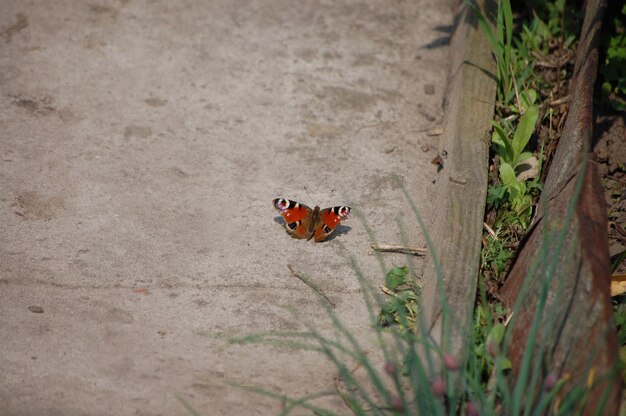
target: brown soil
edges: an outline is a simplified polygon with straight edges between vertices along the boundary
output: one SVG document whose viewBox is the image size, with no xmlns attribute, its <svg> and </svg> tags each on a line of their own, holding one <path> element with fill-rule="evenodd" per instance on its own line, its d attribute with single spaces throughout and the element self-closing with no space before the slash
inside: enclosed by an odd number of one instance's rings
<svg viewBox="0 0 626 416">
<path fill-rule="evenodd" d="M 613 115 L 599 115 L 596 120 L 595 130 L 596 142 L 595 149 L 604 187 L 609 221 L 608 225 L 610 252 L 613 261 L 626 250 L 626 126 L 624 117 Z M 626 262 L 622 261 L 617 267 L 616 272 L 621 273 L 626 272 Z"/>
</svg>

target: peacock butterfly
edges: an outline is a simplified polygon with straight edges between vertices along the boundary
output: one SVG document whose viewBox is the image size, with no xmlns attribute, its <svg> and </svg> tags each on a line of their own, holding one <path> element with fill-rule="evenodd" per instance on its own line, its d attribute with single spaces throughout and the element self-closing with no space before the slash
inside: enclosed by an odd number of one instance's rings
<svg viewBox="0 0 626 416">
<path fill-rule="evenodd" d="M 338 224 L 347 217 L 351 210 L 349 206 L 337 206 L 329 208 L 321 209 L 317 206 L 313 209 L 301 203 L 287 199 L 281 198 L 277 198 L 273 200 L 273 206 L 281 213 L 287 233 L 293 238 L 304 239 L 310 240 L 312 237 L 317 242 L 325 241 L 332 233 Z"/>
</svg>

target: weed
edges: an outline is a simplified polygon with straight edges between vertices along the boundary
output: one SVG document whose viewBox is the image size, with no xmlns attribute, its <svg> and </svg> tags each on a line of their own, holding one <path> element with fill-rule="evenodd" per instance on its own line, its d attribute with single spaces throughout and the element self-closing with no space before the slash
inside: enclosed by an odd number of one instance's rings
<svg viewBox="0 0 626 416">
<path fill-rule="evenodd" d="M 602 42 L 602 52 L 604 59 L 599 68 L 599 77 L 601 84 L 601 94 L 604 101 L 609 103 L 612 108 L 617 111 L 626 111 L 626 105 L 626 5 L 622 5 L 621 10 L 610 19 L 606 19 L 608 24 L 608 28 L 605 32 Z"/>
<path fill-rule="evenodd" d="M 525 231 L 530 226 L 538 198 L 542 189 L 541 179 L 555 147 L 567 110 L 562 100 L 567 94 L 567 80 L 571 75 L 571 66 L 577 41 L 573 31 L 577 17 L 565 4 L 564 0 L 536 3 L 528 20 L 515 21 L 509 0 L 500 0 L 498 4 L 498 10 L 493 30 L 488 19 L 476 10 L 479 23 L 492 48 L 497 65 L 498 92 L 491 142 L 493 160 L 490 184 L 487 194 L 487 208 L 486 223 L 492 228 L 498 230 L 498 238 L 504 240 L 496 244 L 485 233 L 481 269 L 486 278 L 496 278 L 486 285 L 497 286 L 503 282 L 502 272 L 507 267 L 493 262 L 509 262 L 516 245 Z M 504 250 L 501 255 L 494 251 L 499 249 Z"/>
<path fill-rule="evenodd" d="M 521 341 L 511 339 L 504 321 L 504 310 L 484 303 L 476 308 L 475 319 L 477 323 L 467 337 L 474 347 L 466 360 L 451 355 L 427 333 L 419 312 L 414 336 L 409 337 L 392 328 L 382 328 L 375 313 L 382 305 L 378 300 L 377 291 L 368 282 L 354 257 L 347 258 L 359 283 L 371 320 L 371 326 L 380 354 L 365 353 L 363 345 L 346 326 L 325 299 L 318 293 L 319 301 L 336 330 L 332 337 L 323 334 L 310 324 L 306 330 L 286 333 L 260 333 L 231 338 L 229 342 L 240 344 L 264 344 L 297 350 L 316 351 L 335 366 L 338 374 L 334 391 L 326 390 L 297 397 L 289 397 L 266 388 L 228 381 L 222 383 L 247 391 L 273 398 L 284 404 L 279 415 L 287 415 L 298 409 L 307 410 L 320 415 L 336 415 L 334 411 L 325 408 L 315 401 L 321 397 L 332 395 L 340 397 L 353 415 L 442 415 L 474 414 L 489 415 L 506 414 L 514 416 L 536 414 L 567 415 L 579 412 L 589 393 L 591 386 L 574 384 L 565 377 L 540 365 L 550 361 L 546 335 L 554 332 L 564 323 L 551 312 L 547 294 L 560 275 L 554 260 L 567 247 L 564 243 L 565 233 L 560 231 L 546 238 L 549 242 L 538 257 L 537 267 L 547 271 L 540 280 L 542 300 L 536 304 L 535 318 L 530 323 L 530 337 L 525 341 L 525 355 L 516 379 L 511 378 L 512 365 L 505 354 L 509 343 Z M 403 268 L 395 268 L 385 275 L 385 283 L 396 288 L 406 283 L 410 270 Z M 397 308 L 397 319 L 401 325 L 407 325 L 407 309 Z M 513 312 L 527 307 L 522 300 L 513 307 Z M 597 414 L 602 414 L 605 403 L 600 402 L 596 410 Z M 193 414 L 198 413 L 184 400 L 183 405 Z M 448 315 L 450 310 L 445 302 L 441 313 Z M 566 215 L 566 223 L 573 214 L 572 208 Z"/>
<path fill-rule="evenodd" d="M 498 89 L 497 88 L 498 101 L 506 105 L 511 102 L 514 97 L 512 66 L 516 64 L 516 58 L 513 47 L 513 19 L 511 6 L 509 0 L 503 0 L 498 3 L 495 32 L 486 17 L 470 2 L 468 2 L 469 6 L 474 10 L 484 34 L 496 58 L 496 65 Z"/>
<path fill-rule="evenodd" d="M 513 258 L 514 252 L 510 247 L 510 243 L 499 235 L 502 230 L 496 229 L 493 236 L 489 234 L 483 239 L 483 245 L 481 253 L 481 277 L 479 282 L 485 289 L 491 299 L 496 297 L 498 287 L 502 284 L 511 259 Z"/>
<path fill-rule="evenodd" d="M 619 359 L 621 365 L 622 373 L 622 379 L 623 383 L 626 383 L 626 304 L 616 300 L 614 304 L 614 317 L 617 331 L 618 335 L 618 341 L 620 346 Z"/>
<path fill-rule="evenodd" d="M 418 300 L 420 289 L 416 279 L 412 276 L 408 267 L 404 266 L 391 269 L 385 276 L 385 283 L 384 292 L 389 296 L 385 303 L 382 304 L 379 316 L 379 323 L 384 327 L 392 325 L 397 325 L 401 333 L 408 334 L 414 334 L 417 322 Z"/>
<path fill-rule="evenodd" d="M 542 44 L 549 31 L 548 26 L 538 19 L 534 22 L 534 29 L 541 29 L 536 32 L 525 26 L 526 42 L 519 41 L 514 35 L 514 26 L 511 6 L 509 0 L 501 0 L 499 4 L 494 30 L 486 17 L 475 9 L 479 23 L 491 47 L 496 60 L 498 90 L 496 111 L 497 116 L 493 122 L 492 145 L 493 154 L 497 156 L 496 168 L 497 178 L 488 190 L 487 204 L 503 213 L 497 222 L 515 217 L 518 225 L 523 229 L 528 228 L 532 215 L 533 198 L 540 188 L 539 182 L 529 180 L 539 177 L 539 164 L 535 155 L 527 149 L 540 116 L 537 104 L 538 92 L 532 87 L 537 83 L 532 80 L 532 52 Z M 515 215 L 506 215 L 507 211 Z"/>
<path fill-rule="evenodd" d="M 367 352 L 362 342 L 348 328 L 320 292 L 316 291 L 319 301 L 335 330 L 332 336 L 321 333 L 310 320 L 294 317 L 308 326 L 305 331 L 259 333 L 230 338 L 229 342 L 239 344 L 263 344 L 300 351 L 314 351 L 334 365 L 338 374 L 334 390 L 320 391 L 293 398 L 263 387 L 222 379 L 223 384 L 275 399 L 283 404 L 281 415 L 291 414 L 295 410 L 307 410 L 320 415 L 337 414 L 315 402 L 319 398 L 331 395 L 340 397 L 353 415 L 442 415 L 473 414 L 490 415 L 505 414 L 515 416 L 537 414 L 564 415 L 577 414 L 585 405 L 593 384 L 588 382 L 575 383 L 549 366 L 551 358 L 550 335 L 559 331 L 568 317 L 555 312 L 562 302 L 561 293 L 553 288 L 562 280 L 562 272 L 556 266 L 560 257 L 569 257 L 566 239 L 567 226 L 574 215 L 577 198 L 573 198 L 562 222 L 562 228 L 545 229 L 545 241 L 529 274 L 538 278 L 540 297 L 534 305 L 534 314 L 529 323 L 529 337 L 524 340 L 513 339 L 507 327 L 505 310 L 500 306 L 487 303 L 485 292 L 481 289 L 482 302 L 475 309 L 474 317 L 476 324 L 467 332 L 469 344 L 474 346 L 468 356 L 463 358 L 452 355 L 427 332 L 427 326 L 418 310 L 415 315 L 417 325 L 411 337 L 394 328 L 382 328 L 376 311 L 385 306 L 377 291 L 368 281 L 354 256 L 345 255 L 359 283 L 369 315 L 373 336 L 378 353 Z M 385 274 L 385 283 L 396 290 L 410 282 L 411 271 L 404 267 L 395 267 Z M 523 342 L 524 355 L 514 379 L 511 362 L 505 354 L 512 342 Z M 398 307 L 392 313 L 393 321 L 408 329 L 411 312 L 407 307 Z M 529 307 L 525 299 L 526 285 L 509 315 L 514 325 L 518 312 Z M 451 309 L 443 292 L 440 297 L 444 319 L 453 328 L 458 324 L 451 320 Z M 419 214 L 414 210 L 430 251 L 434 253 L 431 240 Z M 580 195 L 584 170 L 576 181 L 576 195 Z M 594 412 L 601 415 L 606 403 L 600 400 Z M 436 279 L 443 288 L 441 268 L 437 265 Z M 595 375 L 589 368 L 581 368 L 591 377 L 604 378 L 605 374 Z M 182 403 L 192 415 L 198 413 L 183 399 Z M 405 189 L 399 184 L 410 205 L 414 206 Z M 359 216 L 365 228 L 371 233 L 366 221 Z M 385 261 L 377 254 L 383 268 Z"/>
</svg>

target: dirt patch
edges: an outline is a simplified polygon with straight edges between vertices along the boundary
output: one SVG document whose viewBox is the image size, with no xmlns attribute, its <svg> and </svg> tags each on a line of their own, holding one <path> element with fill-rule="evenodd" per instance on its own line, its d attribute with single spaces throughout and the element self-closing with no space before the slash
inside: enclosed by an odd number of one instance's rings
<svg viewBox="0 0 626 416">
<path fill-rule="evenodd" d="M 54 113 L 56 109 L 53 104 L 53 98 L 49 96 L 38 97 L 34 97 L 12 96 L 14 105 L 24 110 L 31 115 L 40 116 L 46 116 Z"/>
<path fill-rule="evenodd" d="M 149 127 L 132 125 L 125 127 L 123 135 L 126 140 L 130 139 L 132 137 L 136 137 L 142 139 L 149 138 L 152 134 L 152 129 Z"/>
<path fill-rule="evenodd" d="M 16 21 L 9 26 L 5 29 L 0 32 L 0 36 L 4 38 L 6 42 L 11 41 L 12 37 L 28 27 L 29 23 L 27 17 L 22 13 L 18 13 L 16 16 Z"/>
<path fill-rule="evenodd" d="M 145 103 L 152 107 L 162 107 L 166 105 L 168 101 L 169 100 L 164 99 L 154 98 L 148 98 L 144 100 Z"/>
<path fill-rule="evenodd" d="M 605 191 L 609 224 L 609 249 L 611 256 L 616 256 L 626 251 L 626 127 L 623 117 L 602 115 L 597 118 L 596 125 L 596 138 L 597 142 L 595 149 L 599 165 L 599 170 Z M 616 272 L 626 272 L 626 265 L 623 261 L 618 266 Z"/>
<path fill-rule="evenodd" d="M 57 196 L 51 197 L 46 197 L 34 191 L 24 191 L 17 195 L 14 206 L 16 207 L 15 214 L 27 220 L 33 220 L 40 219 L 49 220 L 55 217 L 58 211 L 64 207 L 64 202 L 63 198 Z"/>
</svg>

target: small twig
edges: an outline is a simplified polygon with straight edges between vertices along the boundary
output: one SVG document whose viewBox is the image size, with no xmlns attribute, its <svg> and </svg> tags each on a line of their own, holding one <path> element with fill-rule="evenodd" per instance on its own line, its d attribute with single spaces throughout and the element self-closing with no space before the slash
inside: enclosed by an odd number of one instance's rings
<svg viewBox="0 0 626 416">
<path fill-rule="evenodd" d="M 412 130 L 412 132 L 420 133 L 424 133 L 425 132 L 427 136 L 433 137 L 434 136 L 438 136 L 442 135 L 445 131 L 446 130 L 442 127 L 435 127 L 431 128 L 427 128 L 415 130 Z"/>
<path fill-rule="evenodd" d="M 392 123 L 388 122 L 379 121 L 379 122 L 367 125 L 364 125 L 356 129 L 355 134 L 356 134 L 365 129 L 374 128 L 390 124 Z"/>
<path fill-rule="evenodd" d="M 443 134 L 444 133 L 444 129 L 441 127 L 437 127 L 426 131 L 426 135 L 430 137 L 435 136 L 439 136 Z"/>
<path fill-rule="evenodd" d="M 371 248 L 376 251 L 385 252 L 391 252 L 396 253 L 416 255 L 416 256 L 423 255 L 427 252 L 427 249 L 422 247 L 412 247 L 396 245 L 382 244 L 375 244 L 371 244 Z"/>
<path fill-rule="evenodd" d="M 615 181 L 622 184 L 626 185 L 626 181 L 622 179 L 618 178 L 613 175 L 606 175 L 606 177 L 607 179 Z"/>
<path fill-rule="evenodd" d="M 533 53 L 533 56 L 538 59 L 534 64 L 535 66 L 553 69 L 559 69 L 566 65 L 571 58 L 569 54 L 564 55 L 559 58 L 553 59 L 539 59 L 542 58 L 546 58 L 541 55 Z"/>
<path fill-rule="evenodd" d="M 294 276 L 299 279 L 307 285 L 313 289 L 325 299 L 332 307 L 333 308 L 335 308 L 335 304 L 329 299 L 323 291 L 307 279 L 302 275 L 294 271 L 290 263 L 287 266 L 292 274 Z"/>
<path fill-rule="evenodd" d="M 498 239 L 498 238 L 496 234 L 492 228 L 485 222 L 483 224 L 484 227 L 487 231 L 493 238 L 493 239 L 497 241 Z"/>
<path fill-rule="evenodd" d="M 549 106 L 558 106 L 560 105 L 569 103 L 570 99 L 570 97 L 571 96 L 567 95 L 566 96 L 556 99 L 548 103 Z"/>
<path fill-rule="evenodd" d="M 504 325 L 506 328 L 509 324 L 515 313 L 513 310 L 507 317 L 504 323 Z"/>
<path fill-rule="evenodd" d="M 362 365 L 362 363 L 361 362 L 357 362 L 353 369 L 349 370 L 350 374 L 354 374 Z M 366 351 L 360 351 L 360 354 L 364 355 L 362 356 L 367 356 L 368 354 L 368 352 Z"/>
<path fill-rule="evenodd" d="M 346 384 L 340 377 L 336 377 L 334 381 L 335 383 L 335 388 L 338 394 L 341 398 L 346 406 L 352 410 L 357 415 L 359 408 L 357 407 L 357 403 L 355 403 L 357 399 L 355 394 L 350 392 L 347 386 L 342 387 L 342 384 Z M 352 389 L 353 392 L 357 390 L 354 386 Z M 370 410 L 368 409 L 362 409 L 365 410 Z"/>
<path fill-rule="evenodd" d="M 380 286 L 380 287 L 383 293 L 387 294 L 387 295 L 395 297 L 399 297 L 395 292 L 383 285 Z"/>
<path fill-rule="evenodd" d="M 348 393 L 348 388 L 346 383 L 341 377 L 341 375 L 334 378 L 335 386 L 337 392 L 347 406 L 357 413 L 357 409 L 354 408 L 354 401 L 356 400 L 356 396 L 354 393 L 359 389 L 355 387 L 351 388 L 352 392 Z M 357 362 L 356 366 L 348 372 L 352 375 L 362 366 L 362 362 Z M 367 351 L 360 351 L 359 353 L 363 355 L 363 356 L 367 355 Z"/>
</svg>

